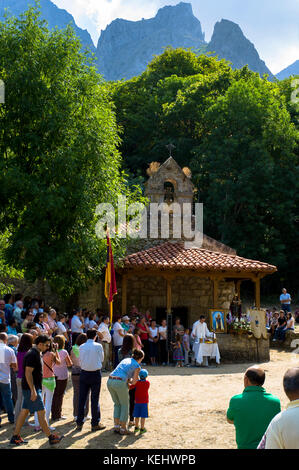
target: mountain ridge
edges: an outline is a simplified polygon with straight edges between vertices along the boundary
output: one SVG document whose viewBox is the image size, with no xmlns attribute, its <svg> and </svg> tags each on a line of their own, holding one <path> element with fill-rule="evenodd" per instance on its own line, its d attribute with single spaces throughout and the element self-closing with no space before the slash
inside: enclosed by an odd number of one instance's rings
<svg viewBox="0 0 299 470">
<path fill-rule="evenodd" d="M 40 0 L 41 14 L 41 18 L 47 20 L 47 21 L 51 30 L 57 26 L 59 28 L 65 28 L 70 23 L 71 23 L 77 35 L 80 39 L 84 48 L 89 48 L 95 54 L 96 49 L 88 31 L 78 27 L 72 15 L 65 10 L 58 7 L 50 0 Z M 27 10 L 29 6 L 34 6 L 33 0 L 0 0 L 0 20 L 4 18 L 4 11 L 6 7 L 8 9 L 8 13 L 17 16 Z"/>
<path fill-rule="evenodd" d="M 292 64 L 287 67 L 277 74 L 276 73 L 276 78 L 280 80 L 282 80 L 286 78 L 288 78 L 293 75 L 294 76 L 299 76 L 299 59 Z"/>
</svg>

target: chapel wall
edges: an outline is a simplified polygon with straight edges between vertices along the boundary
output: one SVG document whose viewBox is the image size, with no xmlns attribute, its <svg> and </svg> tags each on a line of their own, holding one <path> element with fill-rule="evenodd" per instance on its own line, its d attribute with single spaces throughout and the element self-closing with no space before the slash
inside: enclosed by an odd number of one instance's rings
<svg viewBox="0 0 299 470">
<path fill-rule="evenodd" d="M 172 295 L 172 308 L 181 307 L 188 307 L 188 322 L 190 327 L 197 320 L 201 314 L 205 314 L 208 322 L 209 309 L 213 308 L 213 282 L 208 278 L 192 277 L 182 276 L 171 281 Z M 133 304 L 143 313 L 149 309 L 154 319 L 156 312 L 156 308 L 165 307 L 166 311 L 166 301 L 167 283 L 165 279 L 161 277 L 147 276 L 136 276 L 128 278 L 127 285 L 127 314 L 129 314 Z M 220 281 L 219 286 L 219 303 L 218 308 L 228 309 L 235 291 L 235 287 L 233 282 Z M 118 294 L 115 298 L 114 305 L 114 311 L 121 312 L 121 287 L 118 287 Z"/>
</svg>

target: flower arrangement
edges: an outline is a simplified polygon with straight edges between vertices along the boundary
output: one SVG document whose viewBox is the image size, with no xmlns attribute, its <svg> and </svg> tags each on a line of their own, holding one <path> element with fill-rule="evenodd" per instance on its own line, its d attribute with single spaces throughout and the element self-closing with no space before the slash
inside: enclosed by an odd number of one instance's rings
<svg viewBox="0 0 299 470">
<path fill-rule="evenodd" d="M 240 334 L 245 333 L 252 334 L 251 324 L 250 322 L 250 318 L 246 317 L 247 316 L 242 316 L 240 320 L 236 319 L 235 320 L 232 324 L 232 331 Z"/>
</svg>

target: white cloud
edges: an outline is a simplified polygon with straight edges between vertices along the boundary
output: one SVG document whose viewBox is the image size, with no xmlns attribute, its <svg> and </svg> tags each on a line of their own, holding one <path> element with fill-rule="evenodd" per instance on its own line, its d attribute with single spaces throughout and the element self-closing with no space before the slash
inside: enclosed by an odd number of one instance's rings
<svg viewBox="0 0 299 470">
<path fill-rule="evenodd" d="M 208 41 L 211 37 L 215 23 L 223 18 L 233 21 L 239 24 L 244 33 L 255 45 L 261 57 L 273 73 L 278 72 L 299 58 L 299 0 L 293 0 L 184 0 L 193 4 L 193 12 L 200 20 Z M 89 31 L 96 45 L 101 31 L 116 18 L 122 18 L 134 21 L 155 16 L 159 8 L 166 5 L 176 5 L 180 0 L 52 0 L 59 8 L 64 8 L 72 14 L 78 26 Z"/>
</svg>

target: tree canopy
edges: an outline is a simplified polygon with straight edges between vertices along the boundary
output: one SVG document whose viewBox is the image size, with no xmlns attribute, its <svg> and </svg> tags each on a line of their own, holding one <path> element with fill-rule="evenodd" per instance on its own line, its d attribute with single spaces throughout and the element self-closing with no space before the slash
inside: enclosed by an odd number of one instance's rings
<svg viewBox="0 0 299 470">
<path fill-rule="evenodd" d="M 64 30 L 49 31 L 45 22 L 40 20 L 38 10 L 30 9 L 18 18 L 8 18 L 0 24 L 0 77 L 5 83 L 5 104 L 0 106 L 0 227 L 9 234 L 4 252 L 6 262 L 18 269 L 23 270 L 27 280 L 47 279 L 58 292 L 68 295 L 85 286 L 89 280 L 101 273 L 101 266 L 105 265 L 106 247 L 105 241 L 96 238 L 95 227 L 97 220 L 95 213 L 97 205 L 102 202 L 108 202 L 116 205 L 119 193 L 131 198 L 138 198 L 138 189 L 130 191 L 121 168 L 121 157 L 117 148 L 119 140 L 113 107 L 107 84 L 101 78 L 88 55 L 81 52 L 81 44 L 70 27 Z M 116 256 L 123 248 L 121 243 L 116 243 Z"/>
<path fill-rule="evenodd" d="M 168 48 L 163 54 L 154 58 L 143 74 L 130 80 L 113 84 L 113 96 L 116 106 L 117 121 L 123 130 L 121 147 L 124 163 L 133 173 L 142 167 L 143 173 L 151 161 L 163 162 L 167 157 L 165 146 L 170 142 L 175 145 L 174 157 L 181 166 L 191 166 L 200 201 L 204 203 L 204 232 L 236 249 L 240 255 L 269 262 L 278 265 L 280 278 L 297 285 L 296 272 L 298 261 L 298 197 L 299 190 L 298 155 L 299 106 L 291 103 L 291 80 L 273 83 L 244 67 L 239 70 L 233 70 L 226 61 L 180 49 Z"/>
</svg>

